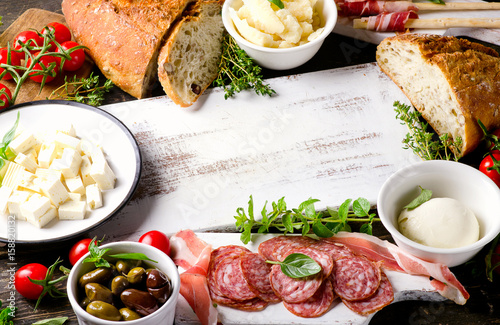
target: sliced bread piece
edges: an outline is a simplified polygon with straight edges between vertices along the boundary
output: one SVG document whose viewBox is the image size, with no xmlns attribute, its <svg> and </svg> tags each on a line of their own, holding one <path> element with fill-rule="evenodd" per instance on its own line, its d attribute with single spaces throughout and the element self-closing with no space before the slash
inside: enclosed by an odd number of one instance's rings
<svg viewBox="0 0 500 325">
<path fill-rule="evenodd" d="M 216 77 L 221 55 L 221 46 L 224 30 L 221 15 L 222 1 L 199 1 L 190 5 L 182 20 L 178 22 L 171 32 L 165 44 L 161 49 L 158 60 L 158 77 L 167 95 L 177 104 L 184 107 L 192 105 Z"/>
<path fill-rule="evenodd" d="M 436 35 L 412 34 L 403 34 L 393 37 L 389 37 L 382 41 L 377 48 L 376 57 L 377 62 L 381 69 L 385 73 L 399 86 L 417 110 L 421 113 L 423 117 L 439 135 L 449 133 L 454 139 L 461 138 L 463 144 L 460 154 L 465 155 L 476 148 L 482 137 L 482 132 L 477 123 L 478 118 L 489 129 L 500 127 L 500 59 L 498 53 L 492 49 L 482 45 L 453 37 L 444 37 Z"/>
</svg>

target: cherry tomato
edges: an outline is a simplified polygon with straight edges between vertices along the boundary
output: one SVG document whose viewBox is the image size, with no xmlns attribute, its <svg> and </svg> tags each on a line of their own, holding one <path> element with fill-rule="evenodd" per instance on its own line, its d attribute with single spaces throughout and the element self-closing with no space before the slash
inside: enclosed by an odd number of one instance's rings
<svg viewBox="0 0 500 325">
<path fill-rule="evenodd" d="M 153 230 L 148 232 L 144 234 L 140 237 L 139 242 L 142 243 L 150 245 L 159 249 L 169 256 L 170 252 L 170 242 L 168 237 L 163 233 L 162 232 Z"/>
<path fill-rule="evenodd" d="M 92 239 L 88 238 L 86 238 L 79 241 L 75 244 L 72 247 L 69 252 L 69 260 L 71 264 L 71 265 L 75 265 L 78 260 L 84 255 L 88 252 L 88 247 Z"/>
<path fill-rule="evenodd" d="M 10 62 L 8 55 L 9 55 L 8 50 L 7 48 L 1 48 L 0 51 L 0 64 L 7 64 L 16 66 L 20 66 L 21 64 L 21 55 L 17 52 L 11 50 L 10 57 Z M 11 74 L 7 73 L 1 78 L 4 80 L 10 80 L 13 78 Z M 0 75 L 5 70 L 4 68 L 0 68 Z"/>
<path fill-rule="evenodd" d="M 54 72 L 53 75 L 47 75 L 45 82 L 49 82 L 53 80 L 57 74 L 58 69 L 57 68 L 57 61 L 55 57 L 46 55 L 40 58 L 38 62 L 34 64 L 33 70 L 34 71 L 29 74 L 30 75 L 30 79 L 36 82 L 41 83 L 43 79 L 43 75 L 33 75 L 38 71 L 43 71 L 43 69 L 40 64 L 41 63 L 47 68 L 52 62 L 56 63 L 54 68 L 51 69 L 52 72 Z M 28 59 L 27 66 L 29 67 L 31 64 L 31 59 Z M 34 54 L 34 58 L 35 57 L 37 56 L 39 52 L 38 52 Z"/>
<path fill-rule="evenodd" d="M 41 46 L 43 45 L 43 38 L 40 36 L 34 31 L 29 30 L 31 31 L 24 31 L 18 34 L 15 38 L 13 43 L 14 48 L 18 50 L 22 48 L 22 47 L 18 42 L 19 40 L 30 47 Z M 40 50 L 38 49 L 33 49 L 29 52 L 34 52 Z"/>
<path fill-rule="evenodd" d="M 12 97 L 12 94 L 9 88 L 8 88 L 3 84 L 0 83 L 0 91 L 4 90 L 5 92 L 4 94 L 0 95 L 0 100 L 1 100 L 5 103 L 1 104 L 0 105 L 0 110 L 1 110 L 10 106 L 10 101 Z"/>
<path fill-rule="evenodd" d="M 54 31 L 54 35 L 55 41 L 56 41 L 60 44 L 71 40 L 71 33 L 69 29 L 63 24 L 56 22 L 51 22 L 43 29 L 41 33 L 44 35 L 49 33 L 50 29 Z M 58 48 L 52 42 L 49 51 L 54 51 Z"/>
<path fill-rule="evenodd" d="M 32 283 L 28 278 L 28 277 L 35 280 L 41 280 L 45 279 L 48 269 L 44 265 L 36 263 L 30 263 L 20 268 L 15 274 L 15 287 L 18 292 L 23 296 L 28 299 L 38 299 L 43 290 L 43 286 Z"/>
<path fill-rule="evenodd" d="M 75 71 L 79 69 L 83 64 L 85 60 L 85 53 L 83 49 L 77 49 L 70 53 L 71 59 L 72 60 L 65 60 L 64 62 L 63 69 L 66 71 Z M 66 50 L 73 48 L 80 45 L 77 43 L 72 41 L 68 41 L 61 44 L 62 48 Z M 63 52 L 58 48 L 56 52 Z M 60 60 L 60 58 L 57 59 Z"/>
<path fill-rule="evenodd" d="M 500 175 L 498 169 L 499 167 L 500 169 L 500 156 L 500 152 L 494 152 L 492 153 L 487 155 L 481 162 L 479 168 L 479 170 L 485 174 L 491 179 L 500 187 Z M 497 160 L 497 162 L 494 161 Z"/>
</svg>

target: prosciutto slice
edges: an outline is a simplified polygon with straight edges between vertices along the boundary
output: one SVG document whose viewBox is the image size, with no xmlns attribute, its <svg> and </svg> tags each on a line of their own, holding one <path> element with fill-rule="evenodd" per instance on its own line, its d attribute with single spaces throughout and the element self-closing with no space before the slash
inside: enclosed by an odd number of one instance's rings
<svg viewBox="0 0 500 325">
<path fill-rule="evenodd" d="M 412 2 L 406 1 L 383 1 L 369 0 L 367 1 L 347 1 L 338 4 L 340 9 L 339 11 L 339 15 L 348 17 L 351 16 L 372 16 L 384 13 L 398 12 L 411 11 L 417 12 L 418 8 Z"/>
<path fill-rule="evenodd" d="M 418 19 L 418 15 L 413 11 L 407 11 L 403 12 L 382 13 L 375 16 L 371 16 L 367 18 L 367 25 L 366 29 L 375 31 L 380 32 L 386 32 L 391 31 L 404 32 L 406 29 L 405 25 L 408 19 Z"/>
<path fill-rule="evenodd" d="M 377 262 L 381 262 L 384 268 L 414 275 L 422 275 L 432 277 L 431 285 L 443 296 L 461 305 L 465 304 L 470 295 L 445 264 L 427 262 L 406 252 L 390 242 L 362 233 L 356 233 L 340 232 L 330 239 L 343 244 L 352 250 L 354 253 L 362 255 L 371 260 Z"/>
</svg>

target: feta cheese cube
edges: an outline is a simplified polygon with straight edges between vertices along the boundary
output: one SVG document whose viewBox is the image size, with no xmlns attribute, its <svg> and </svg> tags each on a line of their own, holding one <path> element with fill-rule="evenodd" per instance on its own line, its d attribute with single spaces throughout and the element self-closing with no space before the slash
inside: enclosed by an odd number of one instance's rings
<svg viewBox="0 0 500 325">
<path fill-rule="evenodd" d="M 62 148 L 62 149 L 69 148 L 76 150 L 80 153 L 80 144 L 81 140 L 77 138 L 64 133 L 59 132 L 55 135 L 54 139 L 54 143 L 56 144 L 57 149 Z"/>
<path fill-rule="evenodd" d="M 5 186 L 1 186 L 0 189 L 0 213 L 2 214 L 6 214 L 7 212 L 7 208 L 8 200 L 11 195 L 13 191 L 13 189 L 9 187 Z"/>
<path fill-rule="evenodd" d="M 14 162 L 20 165 L 21 165 L 27 170 L 32 173 L 34 173 L 38 167 L 37 162 L 32 159 L 26 155 L 22 153 L 19 153 L 14 160 Z"/>
<path fill-rule="evenodd" d="M 27 171 L 24 171 L 19 175 L 17 185 L 18 183 L 17 189 L 20 190 L 30 191 L 34 193 L 41 193 L 40 184 L 38 177 L 34 174 Z"/>
<path fill-rule="evenodd" d="M 46 180 L 54 179 L 61 180 L 62 178 L 62 173 L 60 170 L 52 169 L 41 168 L 37 168 L 35 175 L 40 178 Z"/>
<path fill-rule="evenodd" d="M 27 219 L 27 221 L 36 226 L 39 228 L 41 228 L 48 224 L 49 222 L 57 217 L 57 210 L 54 206 L 50 206 L 46 213 L 41 216 L 37 219 Z"/>
<path fill-rule="evenodd" d="M 58 212 L 60 221 L 61 220 L 80 220 L 85 218 L 86 210 L 86 202 L 84 201 L 78 201 L 70 200 L 60 206 L 59 207 Z"/>
<path fill-rule="evenodd" d="M 2 181 L 2 185 L 10 187 L 13 189 L 17 189 L 17 183 L 20 172 L 25 171 L 25 167 L 14 162 L 10 162 L 7 169 L 6 173 Z"/>
<path fill-rule="evenodd" d="M 102 147 L 96 146 L 94 148 L 93 146 L 91 153 L 90 151 L 90 155 L 92 163 L 95 163 L 101 161 L 106 161 L 106 160 Z"/>
<path fill-rule="evenodd" d="M 68 193 L 69 197 L 70 200 L 77 201 L 81 201 L 82 199 L 82 195 L 78 193 L 70 193 L 72 192 Z"/>
<path fill-rule="evenodd" d="M 27 220 L 22 216 L 21 211 L 21 204 L 27 201 L 31 195 L 29 192 L 24 191 L 20 191 L 14 190 L 7 202 L 8 213 L 15 216 L 17 220 Z"/>
<path fill-rule="evenodd" d="M 113 189 L 115 185 L 116 176 L 105 160 L 100 160 L 96 161 L 93 161 L 90 172 L 91 176 L 101 190 L 106 190 Z"/>
<path fill-rule="evenodd" d="M 22 153 L 34 147 L 37 143 L 37 141 L 33 134 L 34 133 L 28 132 L 30 131 L 25 130 L 18 136 L 13 140 L 10 142 L 9 146 L 15 154 Z"/>
<path fill-rule="evenodd" d="M 33 194 L 29 199 L 20 205 L 20 211 L 23 218 L 32 223 L 36 223 L 37 220 L 46 213 L 51 206 L 50 200 L 46 197 L 39 194 Z"/>
<path fill-rule="evenodd" d="M 82 180 L 83 183 L 85 187 L 92 184 L 95 184 L 95 182 L 91 176 L 90 174 L 91 166 L 92 165 L 90 161 L 89 156 L 85 155 L 83 156 L 82 157 L 82 162 L 80 168 L 80 173 Z"/>
<path fill-rule="evenodd" d="M 81 195 L 85 194 L 85 188 L 81 179 L 80 176 L 76 176 L 78 177 L 70 178 L 66 178 L 65 181 L 66 187 L 68 188 L 69 192 L 81 194 Z"/>
<path fill-rule="evenodd" d="M 39 152 L 38 158 L 38 162 L 39 166 L 45 168 L 49 168 L 49 167 L 52 162 L 56 157 L 57 152 L 56 148 L 56 144 L 54 142 L 48 143 L 43 142 Z"/>
<path fill-rule="evenodd" d="M 92 209 L 96 209 L 102 207 L 103 205 L 102 197 L 102 193 L 100 189 L 97 184 L 91 184 L 86 187 L 86 200 L 88 207 Z"/>
<path fill-rule="evenodd" d="M 65 148 L 62 155 L 61 159 L 54 159 L 51 165 L 50 164 L 50 169 L 60 170 L 65 178 L 72 178 L 78 175 L 82 159 L 80 155 L 76 150 L 69 148 Z"/>
<path fill-rule="evenodd" d="M 62 183 L 60 179 L 48 179 L 40 182 L 40 187 L 43 194 L 48 197 L 54 206 L 58 207 L 69 199 L 69 194 L 65 187 Z"/>
</svg>

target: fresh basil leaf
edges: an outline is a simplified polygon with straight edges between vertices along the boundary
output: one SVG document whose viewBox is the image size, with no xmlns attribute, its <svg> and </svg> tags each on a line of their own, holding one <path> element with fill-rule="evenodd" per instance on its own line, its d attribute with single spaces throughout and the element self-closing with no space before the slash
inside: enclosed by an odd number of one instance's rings
<svg viewBox="0 0 500 325">
<path fill-rule="evenodd" d="M 319 237 L 328 238 L 333 236 L 334 234 L 328 227 L 324 225 L 321 221 L 318 220 L 314 222 L 312 227 L 314 234 L 315 234 Z"/>
<path fill-rule="evenodd" d="M 267 0 L 270 2 L 273 4 L 274 4 L 280 9 L 284 9 L 284 5 L 282 1 L 280 0 Z"/>
<path fill-rule="evenodd" d="M 52 318 L 39 321 L 31 324 L 33 325 L 60 325 L 65 323 L 68 318 L 69 317 L 55 317 L 57 318 Z"/>
<path fill-rule="evenodd" d="M 142 253 L 118 253 L 120 254 L 107 255 L 110 257 L 120 259 L 126 259 L 141 260 L 145 260 L 150 261 L 155 263 L 159 263 L 156 261 L 151 259 L 144 254 Z"/>
<path fill-rule="evenodd" d="M 321 271 L 321 267 L 318 263 L 308 256 L 304 254 L 298 253 L 292 253 L 285 258 L 282 262 L 267 261 L 268 263 L 275 264 L 279 264 L 283 273 L 289 277 L 294 278 L 301 278 L 313 275 L 318 273 Z"/>
<path fill-rule="evenodd" d="M 405 209 L 412 210 L 424 203 L 430 200 L 432 196 L 432 192 L 431 190 L 423 189 L 423 188 L 419 186 L 421 190 L 421 191 L 418 197 L 413 200 L 407 205 L 403 208 Z"/>
</svg>

